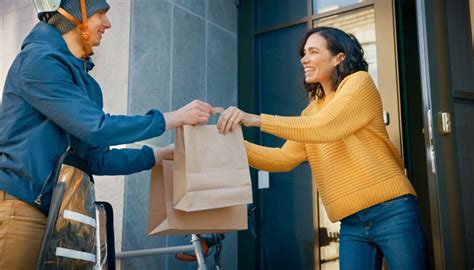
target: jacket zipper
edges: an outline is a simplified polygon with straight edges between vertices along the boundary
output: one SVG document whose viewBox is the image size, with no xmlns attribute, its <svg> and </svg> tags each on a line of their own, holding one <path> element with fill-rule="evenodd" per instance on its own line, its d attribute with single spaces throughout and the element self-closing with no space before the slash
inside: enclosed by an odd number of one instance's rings
<svg viewBox="0 0 474 270">
<path fill-rule="evenodd" d="M 41 199 L 45 192 L 46 188 L 48 185 L 50 180 L 51 180 L 50 178 L 54 170 L 55 172 L 56 170 L 56 164 L 59 159 L 59 158 L 56 157 L 53 161 L 53 165 L 52 168 L 49 173 L 45 181 L 39 194 L 35 200 L 34 202 L 38 205 L 42 206 L 41 205 Z"/>
<path fill-rule="evenodd" d="M 45 191 L 47 185 L 48 185 L 52 172 L 54 169 L 54 167 L 53 167 L 45 181 L 39 194 L 35 200 L 35 202 L 37 205 L 41 205 L 41 198 L 43 195 Z"/>
</svg>

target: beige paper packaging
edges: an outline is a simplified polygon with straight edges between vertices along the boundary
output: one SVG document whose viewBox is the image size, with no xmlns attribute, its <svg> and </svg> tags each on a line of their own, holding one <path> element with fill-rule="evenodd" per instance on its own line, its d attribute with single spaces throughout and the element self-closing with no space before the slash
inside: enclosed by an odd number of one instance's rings
<svg viewBox="0 0 474 270">
<path fill-rule="evenodd" d="M 247 205 L 242 205 L 201 211 L 189 212 L 174 209 L 173 198 L 173 161 L 164 160 L 162 165 L 158 165 L 153 168 L 150 181 L 150 192 L 148 224 L 148 235 L 169 235 L 180 234 L 203 233 L 212 233 L 234 231 L 247 229 Z"/>
<path fill-rule="evenodd" d="M 252 202 L 252 191 L 248 161 L 244 144 L 242 130 L 240 126 L 235 130 L 225 135 L 219 133 L 216 125 L 200 125 L 196 126 L 186 126 L 176 129 L 175 140 L 174 165 L 174 201 L 175 209 L 186 211 L 194 211 L 248 204 Z"/>
</svg>

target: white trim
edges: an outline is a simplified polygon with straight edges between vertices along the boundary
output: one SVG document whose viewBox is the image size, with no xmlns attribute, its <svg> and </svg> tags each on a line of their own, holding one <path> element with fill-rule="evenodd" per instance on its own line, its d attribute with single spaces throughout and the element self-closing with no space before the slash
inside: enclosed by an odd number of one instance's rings
<svg viewBox="0 0 474 270">
<path fill-rule="evenodd" d="M 96 255 L 92 253 L 88 253 L 71 249 L 70 249 L 59 247 L 56 248 L 56 254 L 54 255 L 58 256 L 76 259 L 87 261 L 91 262 L 96 263 Z"/>
<path fill-rule="evenodd" d="M 86 224 L 91 226 L 95 228 L 96 226 L 96 221 L 95 219 L 77 212 L 74 212 L 69 210 L 65 210 L 64 213 L 64 218 L 67 219 L 72 220 Z"/>
</svg>

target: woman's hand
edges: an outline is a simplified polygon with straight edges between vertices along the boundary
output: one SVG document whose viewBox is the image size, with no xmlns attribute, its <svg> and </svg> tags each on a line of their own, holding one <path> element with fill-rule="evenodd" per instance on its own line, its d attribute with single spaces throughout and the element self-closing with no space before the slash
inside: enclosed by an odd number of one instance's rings
<svg viewBox="0 0 474 270">
<path fill-rule="evenodd" d="M 255 126 L 256 127 L 260 127 L 260 116 L 244 112 L 236 107 L 232 106 L 224 111 L 219 118 L 217 125 L 220 134 L 226 134 L 233 131 L 240 123 L 247 127 Z"/>
<path fill-rule="evenodd" d="M 162 164 L 162 161 L 165 160 L 173 160 L 174 158 L 174 144 L 170 144 L 170 145 L 163 147 L 158 147 L 154 148 L 155 164 L 156 165 Z"/>
</svg>

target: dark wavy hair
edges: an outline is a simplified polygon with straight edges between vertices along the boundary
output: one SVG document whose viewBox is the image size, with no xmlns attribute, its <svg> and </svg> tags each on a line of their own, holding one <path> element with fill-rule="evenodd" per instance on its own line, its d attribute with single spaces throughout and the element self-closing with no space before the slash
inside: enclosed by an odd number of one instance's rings
<svg viewBox="0 0 474 270">
<path fill-rule="evenodd" d="M 368 71 L 368 64 L 364 59 L 364 52 L 359 42 L 354 36 L 336 28 L 328 27 L 317 27 L 308 31 L 303 38 L 299 48 L 299 53 L 302 58 L 304 55 L 304 47 L 308 38 L 312 35 L 316 33 L 325 39 L 327 43 L 328 49 L 332 54 L 334 56 L 342 52 L 345 56 L 344 60 L 336 66 L 332 75 L 332 86 L 335 90 L 339 86 L 340 82 L 347 76 L 358 71 Z M 310 93 L 312 99 L 319 98 L 323 98 L 325 95 L 323 87 L 320 83 L 308 83 L 304 82 L 305 90 Z"/>
</svg>

